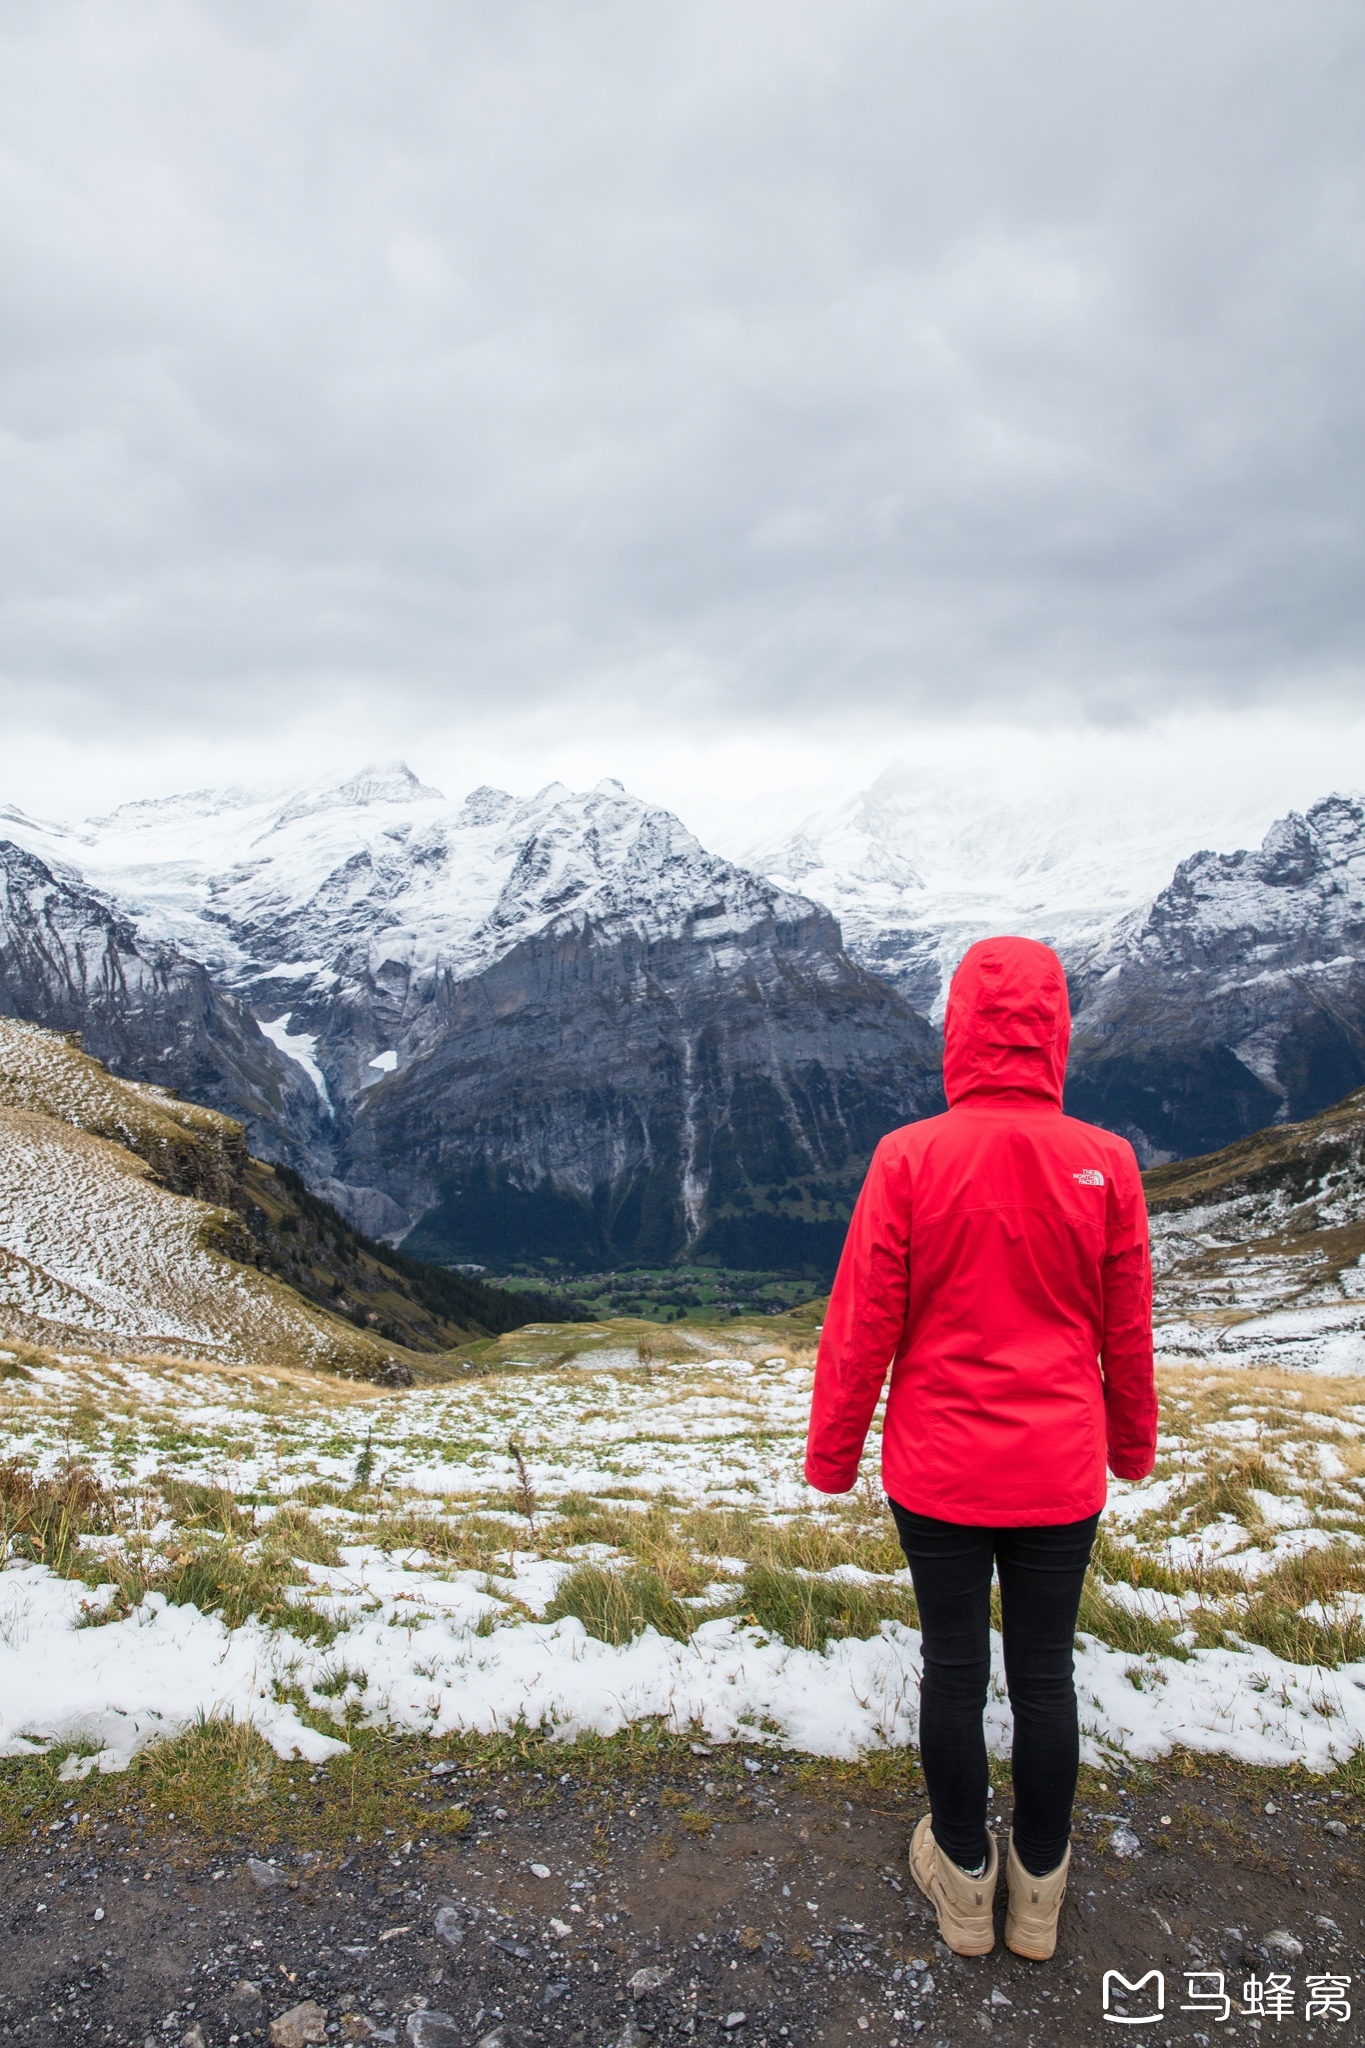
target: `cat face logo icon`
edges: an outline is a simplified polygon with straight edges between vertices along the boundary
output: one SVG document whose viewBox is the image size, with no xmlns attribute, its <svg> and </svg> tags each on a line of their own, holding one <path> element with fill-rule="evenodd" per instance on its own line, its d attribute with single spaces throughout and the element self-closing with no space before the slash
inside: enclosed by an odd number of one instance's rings
<svg viewBox="0 0 1365 2048">
<path fill-rule="evenodd" d="M 1103 1173 L 1095 1169 L 1088 1168 L 1074 1172 L 1072 1177 L 1082 1186 L 1102 1188 L 1105 1184 Z"/>
<path fill-rule="evenodd" d="M 1102 2015 L 1107 2022 L 1138 2026 L 1154 2024 L 1164 2011 L 1164 1975 L 1159 1969 L 1152 1969 L 1133 1983 L 1116 1970 L 1108 1968 L 1102 1978 Z M 1111 2009 L 1115 1998 L 1125 2001 L 1149 1990 L 1148 2001 L 1153 2009 L 1136 2012 L 1122 2012 Z"/>
</svg>

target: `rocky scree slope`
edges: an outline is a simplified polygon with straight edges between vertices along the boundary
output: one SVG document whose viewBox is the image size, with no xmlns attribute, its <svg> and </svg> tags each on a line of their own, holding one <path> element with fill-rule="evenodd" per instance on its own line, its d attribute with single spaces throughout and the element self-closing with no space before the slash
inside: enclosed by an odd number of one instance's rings
<svg viewBox="0 0 1365 2048">
<path fill-rule="evenodd" d="M 1150 1170 L 1144 1177 L 1151 1217 L 1158 1348 L 1167 1357 L 1206 1357 L 1336 1372 L 1365 1373 L 1365 1088 L 1317 1116 L 1299 1123 L 1270 1127 L 1216 1153 Z"/>
<path fill-rule="evenodd" d="M 1273 825 L 1258 850 L 1223 854 L 1202 852 L 1183 862 L 1150 907 L 1127 918 L 1103 941 L 1069 962 L 1074 1020 L 1066 1105 L 1073 1113 L 1129 1136 L 1145 1165 L 1212 1149 L 1274 1122 L 1311 1117 L 1365 1082 L 1365 802 L 1335 795 Z"/>
<path fill-rule="evenodd" d="M 552 1299 L 514 1296 L 395 1255 L 358 1237 L 333 1210 L 309 1196 L 294 1173 L 250 1158 L 241 1125 L 159 1089 L 120 1081 L 69 1040 L 25 1023 L 0 1018 L 0 1334 L 25 1343 L 138 1355 L 161 1351 L 198 1357 L 317 1366 L 396 1384 L 411 1384 L 414 1358 L 564 1310 Z"/>
<path fill-rule="evenodd" d="M 414 1231 L 412 1246 L 441 1259 L 552 1256 L 596 1264 L 711 1252 L 731 1263 L 830 1269 L 867 1156 L 885 1130 L 940 1105 L 936 1036 L 905 1000 L 847 957 L 829 912 L 707 853 L 675 818 L 606 781 L 584 795 L 553 785 L 528 801 L 483 788 L 455 807 L 398 765 L 272 800 L 223 791 L 128 807 L 75 833 L 28 824 L 26 844 L 81 867 L 133 920 L 141 940 L 187 953 L 254 1017 L 311 1088 L 304 1167 L 310 1183 L 374 1236 Z"/>
</svg>

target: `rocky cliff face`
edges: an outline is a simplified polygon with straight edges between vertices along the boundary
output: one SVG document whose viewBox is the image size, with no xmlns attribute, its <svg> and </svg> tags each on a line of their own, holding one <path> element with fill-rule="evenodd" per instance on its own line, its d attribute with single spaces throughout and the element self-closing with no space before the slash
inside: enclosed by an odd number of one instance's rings
<svg viewBox="0 0 1365 2048">
<path fill-rule="evenodd" d="M 676 819 L 607 781 L 581 796 L 555 785 L 526 802 L 486 788 L 454 807 L 398 766 L 272 801 L 222 792 L 131 807 L 73 833 L 24 824 L 29 844 L 76 863 L 129 912 L 142 951 L 175 947 L 250 1011 L 311 1098 L 297 1120 L 310 1181 L 369 1233 L 412 1237 L 427 1256 L 497 1259 L 529 1254 L 618 1262 L 709 1250 L 735 1263 L 830 1269 L 850 1201 L 878 1136 L 940 1103 L 936 1037 L 904 999 L 848 959 L 829 912 L 706 852 Z"/>
<path fill-rule="evenodd" d="M 1074 1112 L 1128 1135 L 1147 1165 L 1209 1150 L 1277 1121 L 1310 1117 L 1365 1082 L 1365 804 L 1336 795 L 1272 825 L 1259 849 L 1226 854 L 1203 852 L 1183 862 L 1151 907 L 1124 920 L 1113 934 L 1070 963 L 1075 1020 L 1067 1104 Z"/>
<path fill-rule="evenodd" d="M 921 1018 L 845 956 L 829 915 L 787 899 L 734 919 L 714 904 L 680 931 L 644 934 L 625 920 L 560 920 L 472 979 L 445 978 L 409 1042 L 402 1068 L 370 1090 L 357 1108 L 343 1151 L 349 1177 L 401 1200 L 429 1205 L 410 1246 L 425 1256 L 559 1253 L 591 1264 L 662 1261 L 682 1251 L 717 1254 L 726 1264 L 831 1270 L 843 1237 L 843 1221 L 877 1139 L 893 1126 L 940 1106 L 937 1042 Z"/>
<path fill-rule="evenodd" d="M 86 1049 L 120 1075 L 177 1090 L 190 1099 L 244 1119 L 254 1149 L 266 1156 L 287 1159 L 307 1157 L 319 1124 L 315 1094 L 297 1067 L 263 1036 L 248 1010 L 215 988 L 204 968 L 167 945 L 142 939 L 131 922 L 68 873 L 63 875 L 9 839 L 0 838 L 0 1012 L 64 1032 L 79 1032 Z M 204 1193 L 189 1185 L 180 1192 Z"/>
</svg>

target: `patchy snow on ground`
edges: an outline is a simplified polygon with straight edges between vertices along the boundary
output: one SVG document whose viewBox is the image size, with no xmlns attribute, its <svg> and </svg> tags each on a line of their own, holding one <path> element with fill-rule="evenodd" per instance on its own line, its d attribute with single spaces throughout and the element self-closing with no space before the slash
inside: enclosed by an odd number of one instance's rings
<svg viewBox="0 0 1365 2048">
<path fill-rule="evenodd" d="M 0 1575 L 0 1754 L 53 1743 L 85 1751 L 69 1768 L 121 1768 L 143 1744 L 209 1713 L 250 1719 L 279 1751 L 319 1758 L 344 1741 L 349 1717 L 419 1733 L 546 1725 L 565 1737 L 652 1716 L 715 1741 L 763 1742 L 841 1758 L 915 1739 L 920 1659 L 918 1630 L 890 1614 L 820 1651 L 792 1646 L 746 1614 L 736 1531 L 848 1535 L 848 1557 L 797 1575 L 904 1608 L 906 1573 L 859 1564 L 851 1552 L 885 1528 L 875 1488 L 833 1505 L 805 1487 L 799 1465 L 811 1384 L 808 1356 L 765 1357 L 755 1345 L 746 1357 L 681 1356 L 662 1363 L 610 1348 L 398 1394 L 258 1372 L 50 1361 L 2 1383 L 9 1453 L 42 1472 L 77 1454 L 129 1507 L 119 1531 L 86 1540 L 83 1582 L 15 1558 Z M 1237 1623 L 1266 1582 L 1308 1551 L 1365 1557 L 1365 1509 L 1355 1477 L 1365 1407 L 1342 1382 L 1239 1384 L 1206 1376 L 1168 1385 L 1161 1460 L 1150 1481 L 1116 1485 L 1107 1527 L 1115 1546 L 1166 1575 L 1159 1586 L 1107 1576 L 1097 1587 L 1115 1614 L 1161 1633 L 1136 1650 L 1119 1629 L 1082 1635 L 1076 1670 L 1087 1756 L 1156 1756 L 1176 1743 L 1245 1760 L 1329 1769 L 1365 1740 L 1365 1661 L 1297 1662 L 1237 1636 Z M 228 1490 L 255 1521 L 246 1552 L 259 1554 L 276 1512 L 304 1501 L 339 1562 L 299 1562 L 288 1595 L 300 1622 L 236 1626 L 146 1589 L 130 1608 L 97 1580 L 124 1558 L 170 1556 L 186 1538 L 166 1502 L 184 1482 Z M 576 1500 L 627 1523 L 672 1515 L 673 1542 L 692 1542 L 707 1509 L 729 1517 L 701 1565 L 698 1624 L 685 1642 L 647 1628 L 626 1643 L 599 1641 L 574 1614 L 545 1615 L 565 1577 L 581 1564 L 632 1565 L 630 1542 L 562 1541 L 560 1504 Z M 1365 1594 L 1348 1585 L 1297 1605 L 1305 1624 L 1360 1630 Z M 1254 1459 L 1239 1515 L 1203 1500 L 1210 1460 Z M 1010 1719 L 997 1639 L 987 1727 L 993 1751 L 1008 1752 Z M 475 1569 L 459 1553 L 460 1533 L 476 1530 L 484 1547 Z M 1198 1641 L 1198 1624 L 1218 1614 L 1222 1638 Z"/>
</svg>

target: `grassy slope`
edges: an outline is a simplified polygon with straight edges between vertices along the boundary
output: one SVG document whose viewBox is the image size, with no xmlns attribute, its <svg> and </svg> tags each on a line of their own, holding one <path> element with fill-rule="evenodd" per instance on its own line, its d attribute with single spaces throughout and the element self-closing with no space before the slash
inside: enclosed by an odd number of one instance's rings
<svg viewBox="0 0 1365 2048">
<path fill-rule="evenodd" d="M 1277 1309 L 1329 1305 L 1355 1292 L 1352 1271 L 1365 1255 L 1365 1089 L 1309 1120 L 1262 1130 L 1221 1151 L 1155 1169 L 1144 1175 L 1159 1271 L 1157 1296 L 1170 1312 L 1228 1327 Z"/>
<path fill-rule="evenodd" d="M 1299 1201 L 1308 1197 L 1328 1171 L 1358 1174 L 1365 1140 L 1365 1090 L 1358 1090 L 1327 1110 L 1303 1122 L 1268 1127 L 1222 1150 L 1150 1170 L 1143 1177 L 1151 1210 L 1158 1212 L 1244 1195 L 1261 1196 L 1282 1191 Z"/>
<path fill-rule="evenodd" d="M 404 1259 L 352 1231 L 335 1211 L 308 1194 L 296 1176 L 249 1158 L 240 1124 L 162 1091 L 119 1080 L 67 1038 L 15 1020 L 0 1018 L 0 1136 L 11 1179 L 5 1192 L 10 1237 L 5 1328 L 30 1344 L 260 1358 L 370 1377 L 384 1371 L 416 1372 L 436 1354 L 558 1308 L 548 1297 L 514 1295 Z M 53 1266 L 64 1233 L 85 1240 L 80 1277 Z M 41 1214 L 48 1189 L 54 1214 Z"/>
</svg>

